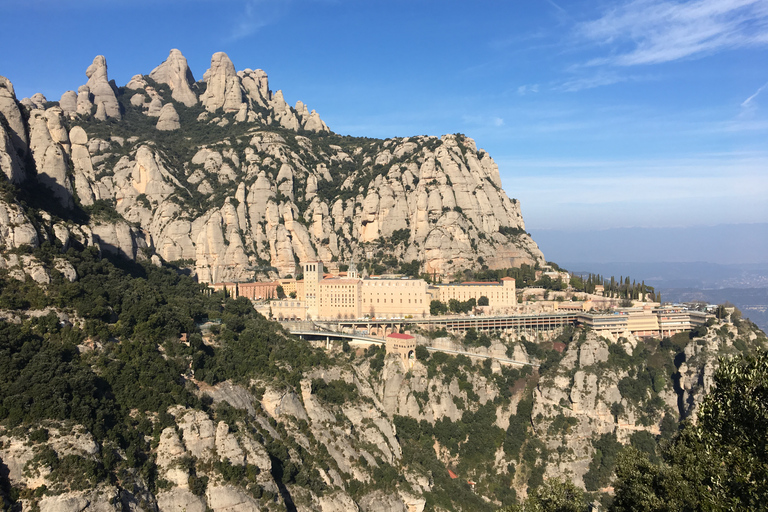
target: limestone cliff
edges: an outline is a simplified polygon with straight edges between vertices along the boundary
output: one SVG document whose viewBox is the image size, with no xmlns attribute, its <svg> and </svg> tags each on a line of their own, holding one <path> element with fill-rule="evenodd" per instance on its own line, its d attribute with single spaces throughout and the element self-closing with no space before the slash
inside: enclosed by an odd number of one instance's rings
<svg viewBox="0 0 768 512">
<path fill-rule="evenodd" d="M 299 261 L 318 258 L 326 262 L 387 263 L 420 261 L 422 272 L 448 274 L 463 268 L 487 266 L 497 268 L 544 261 L 543 256 L 525 229 L 519 202 L 502 191 L 498 168 L 490 156 L 465 135 L 427 136 L 381 140 L 334 135 L 318 115 L 299 100 L 293 108 L 285 101 L 282 91 L 271 92 L 265 71 L 247 69 L 238 73 L 226 53 L 215 53 L 202 81 L 196 82 L 181 51 L 172 50 L 167 60 L 147 75 L 137 75 L 123 88 L 108 80 L 106 58 L 97 56 L 87 70 L 88 83 L 63 95 L 57 106 L 43 100 L 18 102 L 9 80 L 0 79 L 0 167 L 10 180 L 20 184 L 30 177 L 49 188 L 64 209 L 114 208 L 121 217 L 141 230 L 147 249 L 166 261 L 188 261 L 201 281 L 246 281 L 259 274 L 297 274 Z"/>
<path fill-rule="evenodd" d="M 401 360 L 373 348 L 357 351 L 331 347 L 334 360 L 305 371 L 295 385 L 256 373 L 248 385 L 227 380 L 212 386 L 196 378 L 195 361 L 183 375 L 187 388 L 204 398 L 205 408 L 174 405 L 143 420 L 155 437 L 149 436 L 153 472 L 125 471 L 117 483 L 87 472 L 105 461 L 105 453 L 115 450 L 118 460 L 130 460 L 131 454 L 105 441 L 98 442 L 83 425 L 53 421 L 11 430 L 0 425 L 0 460 L 13 487 L 22 490 L 21 503 L 53 511 L 109 510 L 282 510 L 289 504 L 297 510 L 347 511 L 424 510 L 430 499 L 462 509 L 493 509 L 511 502 L 544 477 L 568 478 L 590 490 L 609 490 L 612 467 L 600 473 L 610 449 L 599 442 L 652 446 L 673 432 L 679 420 L 692 416 L 711 381 L 718 357 L 745 349 L 766 348 L 765 336 L 743 321 L 739 327 L 725 323 L 713 324 L 703 336 L 691 338 L 685 333 L 665 342 L 601 338 L 588 331 L 564 332 L 555 339 L 567 346 L 562 353 L 546 350 L 553 340 L 530 343 L 523 334 L 495 335 L 489 348 L 461 347 L 461 338 L 443 338 L 439 344 L 488 356 L 503 350 L 523 362 L 543 363 L 541 369 L 503 367 L 494 361 L 473 364 L 468 358 L 436 353 L 405 368 Z M 454 484 L 449 469 L 462 480 L 475 482 L 474 492 Z M 85 474 L 69 480 L 67 466 Z M 81 344 L 80 351 L 94 350 Z"/>
</svg>

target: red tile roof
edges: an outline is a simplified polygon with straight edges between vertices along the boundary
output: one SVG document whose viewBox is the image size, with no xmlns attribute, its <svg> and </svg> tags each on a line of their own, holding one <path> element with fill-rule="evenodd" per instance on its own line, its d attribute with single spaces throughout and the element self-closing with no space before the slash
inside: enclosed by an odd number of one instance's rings
<svg viewBox="0 0 768 512">
<path fill-rule="evenodd" d="M 388 338 L 405 339 L 414 339 L 414 337 L 410 335 L 406 334 L 396 333 L 392 333 L 387 336 Z"/>
<path fill-rule="evenodd" d="M 448 472 L 451 479 L 455 479 L 458 478 L 458 474 L 457 476 L 454 472 L 449 469 L 448 468 Z"/>
</svg>

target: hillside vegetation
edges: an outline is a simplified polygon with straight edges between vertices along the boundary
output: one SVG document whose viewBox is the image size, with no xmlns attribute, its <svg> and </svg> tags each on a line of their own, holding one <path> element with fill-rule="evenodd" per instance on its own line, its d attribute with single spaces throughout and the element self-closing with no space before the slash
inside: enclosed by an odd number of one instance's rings
<svg viewBox="0 0 768 512">
<path fill-rule="evenodd" d="M 716 398 L 700 407 L 704 392 L 714 379 L 718 356 L 765 349 L 765 336 L 744 319 L 734 325 L 713 323 L 695 333 L 648 341 L 608 341 L 589 332 L 569 330 L 551 341 L 482 333 L 493 344 L 537 358 L 542 368 L 534 370 L 474 364 L 467 357 L 424 353 L 411 370 L 405 371 L 397 358 L 387 358 L 381 350 L 327 352 L 294 338 L 264 318 L 243 298 L 236 300 L 209 293 L 178 269 L 104 258 L 93 248 L 44 245 L 27 253 L 49 269 L 50 283 L 41 285 L 0 270 L 0 305 L 6 320 L 0 322 L 0 458 L 7 469 L 1 488 L 7 508 L 16 503 L 67 510 L 68 502 L 121 509 L 205 509 L 239 502 L 244 508 L 347 510 L 409 505 L 426 510 L 489 510 L 553 492 L 556 478 L 576 484 L 575 503 L 586 496 L 609 503 L 608 486 L 616 486 L 615 510 L 626 510 L 636 492 L 650 499 L 659 492 L 670 492 L 661 477 L 677 482 L 676 464 L 700 464 L 699 457 L 734 457 L 746 468 L 759 453 L 718 451 L 715 436 L 741 438 L 689 426 L 677 434 L 679 420 L 697 413 L 707 421 L 727 413 L 728 398 Z M 685 494 L 680 499 L 697 505 L 707 499 L 753 500 L 763 492 L 751 486 L 749 476 L 735 489 L 727 483 L 719 495 Z M 64 260 L 75 270 L 78 279 L 71 281 L 54 268 Z M 761 414 L 759 392 L 739 415 Z M 691 443 L 703 443 L 712 450 L 690 459 Z M 698 479 L 717 475 L 688 476 L 693 490 Z M 736 370 L 722 370 L 715 377 L 722 380 Z M 754 360 L 759 372 L 765 356 Z M 562 353 L 552 349 L 556 344 L 566 345 Z M 751 499 L 738 494 L 749 488 Z"/>
<path fill-rule="evenodd" d="M 337 136 L 301 102 L 290 108 L 280 92 L 272 93 L 263 70 L 237 72 L 225 54 L 215 54 L 203 81 L 195 82 L 182 55 L 174 49 L 165 63 L 119 88 L 108 80 L 105 57 L 98 56 L 88 70 L 88 84 L 54 102 L 15 98 L 11 83 L 0 76 L 0 405 L 0 494 L 4 510 L 38 510 L 42 512 L 306 510 L 490 511 L 509 506 L 532 510 L 583 510 L 587 501 L 598 501 L 614 510 L 758 508 L 765 502 L 765 334 L 737 313 L 715 317 L 704 327 L 664 339 L 605 338 L 585 329 L 567 328 L 551 336 L 516 332 L 416 333 L 421 344 L 432 341 L 534 364 L 514 367 L 419 349 L 412 368 L 379 348 L 313 347 L 257 313 L 249 301 L 211 292 L 204 282 L 295 274 L 298 262 L 318 257 L 330 265 L 353 261 L 368 269 L 496 278 L 502 274 L 530 283 L 543 256 L 525 231 L 518 201 L 506 197 L 493 159 L 462 134 L 378 140 Z M 628 280 L 610 285 L 609 293 L 628 299 L 649 289 Z M 588 279 L 579 284 L 586 291 L 600 280 Z M 541 282 L 549 291 L 563 283 Z"/>
</svg>

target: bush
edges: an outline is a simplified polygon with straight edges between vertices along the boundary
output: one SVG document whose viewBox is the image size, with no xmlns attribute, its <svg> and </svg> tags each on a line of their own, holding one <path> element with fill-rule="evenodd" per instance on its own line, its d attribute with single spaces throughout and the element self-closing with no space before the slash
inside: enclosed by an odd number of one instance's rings
<svg viewBox="0 0 768 512">
<path fill-rule="evenodd" d="M 312 394 L 316 395 L 321 400 L 328 403 L 339 405 L 356 400 L 358 396 L 356 385 L 347 383 L 342 380 L 334 380 L 327 382 L 322 379 L 312 379 Z"/>
<path fill-rule="evenodd" d="M 622 445 L 617 441 L 615 433 L 608 433 L 600 436 L 597 440 L 593 441 L 593 446 L 596 450 L 590 463 L 588 472 L 585 474 L 583 479 L 585 487 L 588 491 L 596 491 L 608 484 L 613 473 L 617 457 Z"/>
</svg>

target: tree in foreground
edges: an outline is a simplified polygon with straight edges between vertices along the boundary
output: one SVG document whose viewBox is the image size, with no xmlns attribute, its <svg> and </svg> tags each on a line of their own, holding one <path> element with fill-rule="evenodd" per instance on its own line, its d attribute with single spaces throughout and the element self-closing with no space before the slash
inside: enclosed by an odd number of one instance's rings
<svg viewBox="0 0 768 512">
<path fill-rule="evenodd" d="M 570 481 L 564 481 L 557 479 L 551 479 L 546 481 L 538 487 L 530 491 L 529 495 L 521 505 L 514 505 L 503 509 L 499 512 L 585 512 L 588 508 L 583 491 L 577 487 Z"/>
<path fill-rule="evenodd" d="M 688 423 L 669 447 L 665 450 L 663 463 L 652 464 L 645 455 L 629 448 L 622 454 L 617 465 L 616 495 L 611 509 L 617 511 L 724 510 L 763 510 L 768 502 L 768 371 L 768 351 L 756 355 L 745 355 L 729 361 L 722 361 L 715 375 L 715 385 L 703 402 L 697 424 Z"/>
</svg>

